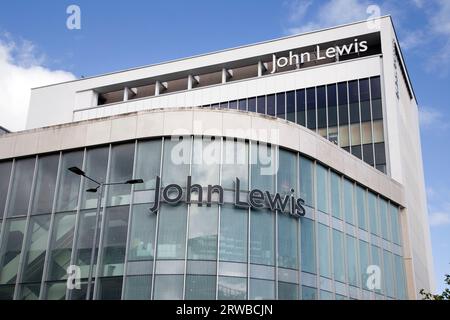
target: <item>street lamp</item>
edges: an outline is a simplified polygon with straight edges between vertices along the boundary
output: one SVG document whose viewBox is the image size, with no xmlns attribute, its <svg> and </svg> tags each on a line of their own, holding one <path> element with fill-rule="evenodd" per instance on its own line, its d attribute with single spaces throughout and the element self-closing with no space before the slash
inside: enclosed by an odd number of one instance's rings
<svg viewBox="0 0 450 320">
<path fill-rule="evenodd" d="M 133 179 L 122 182 L 105 183 L 96 181 L 96 180 L 86 175 L 84 171 L 77 167 L 71 167 L 67 169 L 76 175 L 82 176 L 98 185 L 96 187 L 87 189 L 86 192 L 95 193 L 98 195 L 95 225 L 90 262 L 88 277 L 88 283 L 87 287 L 86 300 L 90 300 L 91 289 L 92 283 L 92 278 L 93 268 L 95 257 L 95 250 L 97 243 L 99 219 L 102 199 L 104 190 L 104 186 L 115 185 L 123 185 L 127 184 L 131 185 L 143 183 L 144 181 L 141 179 Z M 100 189 L 99 193 L 97 191 Z"/>
</svg>

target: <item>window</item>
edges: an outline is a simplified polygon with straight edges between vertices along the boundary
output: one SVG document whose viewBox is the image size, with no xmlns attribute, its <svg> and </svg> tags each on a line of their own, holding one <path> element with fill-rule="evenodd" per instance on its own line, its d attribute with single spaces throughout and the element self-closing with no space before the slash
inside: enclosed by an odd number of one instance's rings
<svg viewBox="0 0 450 320">
<path fill-rule="evenodd" d="M 295 106 L 295 91 L 290 91 L 286 93 L 286 119 L 289 121 L 295 122 L 295 117 L 296 113 Z"/>
<path fill-rule="evenodd" d="M 367 220 L 366 216 L 367 208 L 365 200 L 365 196 L 366 192 L 361 186 L 357 185 L 356 188 L 356 207 L 358 218 L 358 227 L 364 230 L 368 230 L 367 225 Z"/>
<path fill-rule="evenodd" d="M 1 244 L 1 249 L 2 255 L 0 260 L 1 264 L 0 275 L 0 284 L 14 284 L 16 281 L 19 263 L 19 259 L 25 234 L 26 219 L 21 219 L 19 220 L 11 220 L 7 221 L 5 227 L 3 236 L 3 240 Z"/>
<path fill-rule="evenodd" d="M 122 102 L 124 97 L 124 88 L 120 90 L 113 91 L 102 93 L 98 93 L 98 99 L 97 104 L 98 106 L 103 105 L 120 102 Z"/>
<path fill-rule="evenodd" d="M 347 83 L 345 82 L 340 82 L 342 83 L 338 83 L 338 94 L 339 114 L 339 125 L 341 126 L 346 125 L 349 123 L 348 114 L 348 106 L 347 87 Z"/>
<path fill-rule="evenodd" d="M 275 116 L 275 95 L 273 94 L 267 96 L 267 115 Z"/>
<path fill-rule="evenodd" d="M 377 208 L 377 196 L 371 192 L 369 192 L 368 195 L 368 210 L 370 226 L 371 233 L 375 235 L 380 235 L 379 218 Z"/>
<path fill-rule="evenodd" d="M 399 214 L 400 212 L 398 207 L 392 204 L 390 204 L 390 223 L 391 227 L 392 241 L 396 244 L 401 245 L 401 232 L 399 220 Z"/>
<path fill-rule="evenodd" d="M 50 300 L 65 300 L 66 296 L 67 283 L 65 282 L 58 282 L 54 283 L 48 283 L 46 286 L 46 292 L 45 299 Z"/>
<path fill-rule="evenodd" d="M 247 111 L 247 99 L 240 99 L 238 102 L 238 107 L 240 111 Z"/>
<path fill-rule="evenodd" d="M 252 300 L 271 300 L 275 299 L 275 290 L 274 281 L 257 279 L 250 279 L 250 290 L 249 299 Z"/>
<path fill-rule="evenodd" d="M 331 208 L 332 214 L 335 218 L 342 219 L 341 204 L 341 178 L 337 173 L 333 172 L 331 172 Z"/>
<path fill-rule="evenodd" d="M 245 278 L 233 277 L 219 276 L 218 281 L 218 300 L 245 300 L 247 295 L 247 279 Z"/>
<path fill-rule="evenodd" d="M 112 145 L 110 169 L 108 183 L 121 183 L 133 179 L 133 167 L 134 161 L 135 143 L 131 143 L 127 144 Z M 130 199 L 131 185 L 128 184 L 112 185 L 108 187 L 108 205 L 114 206 L 130 204 Z"/>
<path fill-rule="evenodd" d="M 319 267 L 320 275 L 324 277 L 331 278 L 331 274 L 330 253 L 330 241 L 329 230 L 328 226 L 322 225 L 324 224 L 319 223 L 318 228 L 318 233 L 319 255 Z"/>
<path fill-rule="evenodd" d="M 403 299 L 401 300 L 407 299 L 405 274 L 403 258 L 401 256 L 395 255 L 394 256 L 395 271 L 396 287 L 396 298 L 399 299 Z"/>
<path fill-rule="evenodd" d="M 216 295 L 216 276 L 194 275 L 187 275 L 186 278 L 185 300 L 214 300 Z"/>
<path fill-rule="evenodd" d="M 381 198 L 379 200 L 379 210 L 380 218 L 381 234 L 384 240 L 390 240 L 389 234 L 388 221 L 388 212 L 387 214 L 388 206 L 387 201 Z"/>
<path fill-rule="evenodd" d="M 296 90 L 296 107 L 297 115 L 296 120 L 297 118 L 297 124 L 304 126 L 306 126 L 306 113 L 305 109 L 306 105 L 305 102 L 306 100 L 305 89 L 300 89 L 302 90 Z"/>
<path fill-rule="evenodd" d="M 218 206 L 214 205 L 210 207 L 204 206 L 201 207 L 195 204 L 190 205 L 189 224 L 188 247 L 188 259 L 193 260 L 217 260 L 217 248 L 218 216 Z"/>
<path fill-rule="evenodd" d="M 276 171 L 276 166 L 275 157 L 276 153 L 274 148 L 269 145 L 263 143 L 251 144 L 251 166 L 252 188 L 257 188 L 261 190 L 267 190 L 273 193 L 274 189 L 274 179 Z"/>
<path fill-rule="evenodd" d="M 179 300 L 183 299 L 183 281 L 184 275 L 155 275 L 154 292 L 154 300 Z"/>
<path fill-rule="evenodd" d="M 268 210 L 251 210 L 250 227 L 250 262 L 255 264 L 270 265 L 274 265 L 275 261 L 275 214 Z"/>
<path fill-rule="evenodd" d="M 313 207 L 314 206 L 313 185 L 314 187 L 313 172 L 313 162 L 306 158 L 300 156 L 300 197 L 304 200 L 306 205 Z"/>
<path fill-rule="evenodd" d="M 353 198 L 354 188 L 353 183 L 346 179 L 344 179 L 343 197 L 344 203 L 344 209 L 345 221 L 350 224 L 354 225 L 354 215 L 353 202 Z"/>
<path fill-rule="evenodd" d="M 29 201 L 31 189 L 35 166 L 35 158 L 29 158 L 25 159 L 16 160 L 15 165 L 13 180 L 8 210 L 8 216 L 11 217 L 15 216 L 26 215 L 28 211 Z"/>
<path fill-rule="evenodd" d="M 109 278 L 100 278 L 99 281 L 98 297 L 97 298 L 101 300 L 120 300 L 121 298 L 123 277 L 111 277 Z"/>
<path fill-rule="evenodd" d="M 358 285 L 359 272 L 358 271 L 358 255 L 356 239 L 350 235 L 346 235 L 347 258 L 347 265 L 348 281 L 350 285 L 357 287 Z"/>
<path fill-rule="evenodd" d="M 236 209 L 234 207 L 224 205 L 221 207 L 220 228 L 220 261 L 227 261 L 240 262 L 247 263 L 247 258 L 248 214 L 248 210 Z"/>
<path fill-rule="evenodd" d="M 264 96 L 258 96 L 257 99 L 257 112 L 261 114 L 266 114 L 266 97 Z"/>
<path fill-rule="evenodd" d="M 55 218 L 50 245 L 48 272 L 47 280 L 62 280 L 67 278 L 67 268 L 70 264 L 74 234 L 76 214 L 71 212 L 62 214 L 55 215 Z M 56 290 L 57 286 L 53 289 Z"/>
<path fill-rule="evenodd" d="M 10 179 L 10 175 L 12 164 L 11 162 L 0 162 L 0 219 L 3 218 L 3 217 L 6 201 Z"/>
<path fill-rule="evenodd" d="M 317 209 L 325 213 L 328 213 L 328 170 L 324 167 L 320 165 L 316 165 L 316 174 L 317 188 L 316 192 L 317 198 Z"/>
<path fill-rule="evenodd" d="M 99 182 L 106 182 L 106 177 L 108 161 L 109 147 L 102 147 L 88 150 L 86 154 L 86 160 L 85 169 L 86 175 Z M 98 195 L 95 193 L 89 193 L 84 191 L 91 188 L 96 188 L 98 185 L 87 179 L 84 179 L 84 185 L 82 195 L 81 209 L 91 209 L 97 207 L 97 203 Z"/>
<path fill-rule="evenodd" d="M 24 253 L 24 265 L 22 273 L 22 282 L 25 283 L 31 283 L 29 282 L 39 283 L 39 288 L 42 277 L 44 266 L 45 256 L 47 247 L 50 222 L 50 215 L 43 215 L 39 216 L 31 217 L 29 224 L 27 235 L 28 238 Z"/>
<path fill-rule="evenodd" d="M 296 190 L 297 164 L 296 154 L 279 148 L 279 161 L 277 177 L 277 191 L 281 194 L 291 194 L 291 189 Z"/>
<path fill-rule="evenodd" d="M 337 101 L 336 84 L 329 84 L 331 85 L 327 85 L 327 91 L 328 111 L 328 125 L 331 129 L 331 127 L 336 127 L 337 125 Z"/>
<path fill-rule="evenodd" d="M 348 82 L 349 101 L 350 119 L 350 123 L 358 123 L 359 125 L 360 119 L 359 100 L 358 83 L 358 82 L 359 81 L 356 80 Z"/>
<path fill-rule="evenodd" d="M 102 245 L 102 267 L 101 276 L 109 277 L 123 275 L 123 269 L 125 257 L 129 211 L 129 206 L 119 206 L 106 209 Z"/>
<path fill-rule="evenodd" d="M 366 290 L 370 288 L 367 288 L 367 282 L 368 276 L 367 269 L 369 265 L 369 246 L 367 242 L 360 240 L 359 243 L 359 249 L 360 271 L 362 288 Z"/>
<path fill-rule="evenodd" d="M 186 178 L 189 173 L 189 164 L 191 160 L 191 139 L 188 137 L 172 137 L 172 139 L 166 138 L 164 140 L 163 170 L 162 179 L 163 185 L 168 185 L 173 183 L 178 184 L 183 186 L 186 182 Z"/>
<path fill-rule="evenodd" d="M 81 177 L 67 170 L 71 167 L 75 167 L 82 168 L 83 164 L 83 151 L 75 151 L 73 152 L 63 153 L 62 157 L 60 177 L 59 180 L 57 201 L 56 202 L 56 212 L 68 211 L 72 211 L 77 209 L 78 203 L 78 199 L 79 191 L 80 187 Z"/>
<path fill-rule="evenodd" d="M 88 276 L 90 266 L 90 262 L 92 251 L 92 247 L 94 236 L 96 213 L 95 211 L 82 211 L 79 216 L 77 240 L 75 248 L 74 265 L 80 266 L 81 278 L 87 278 Z M 98 241 L 95 249 L 97 252 L 98 248 Z"/>
<path fill-rule="evenodd" d="M 237 102 L 235 99 L 234 101 L 230 101 L 229 104 L 229 109 L 237 109 Z"/>
<path fill-rule="evenodd" d="M 371 121 L 370 97 L 369 79 L 361 79 L 360 81 L 359 79 L 360 100 L 361 116 L 361 120 L 362 122 Z"/>
<path fill-rule="evenodd" d="M 381 249 L 378 247 L 374 245 L 371 245 L 371 264 L 376 266 L 380 268 L 383 277 L 383 271 L 381 260 Z M 373 290 L 377 293 L 382 293 L 384 289 L 384 287 L 383 283 L 384 283 L 383 279 L 381 279 L 381 287 L 382 288 Z"/>
<path fill-rule="evenodd" d="M 185 255 L 187 208 L 185 205 L 172 206 L 170 205 L 162 205 L 159 213 L 159 227 L 157 247 L 157 255 L 158 259 L 184 259 Z"/>
<path fill-rule="evenodd" d="M 156 225 L 156 215 L 149 212 L 150 204 L 141 204 L 137 205 L 133 205 L 132 210 L 131 224 L 129 245 L 128 260 L 131 261 L 154 260 L 154 252 Z"/>
<path fill-rule="evenodd" d="M 58 166 L 59 158 L 59 154 L 57 155 L 52 155 L 40 157 L 38 159 L 37 175 L 35 188 L 32 209 L 32 214 L 45 213 L 51 213 L 52 211 Z"/>
<path fill-rule="evenodd" d="M 305 286 L 302 286 L 302 300 L 316 300 L 317 298 L 317 290 L 318 289 L 309 287 Z"/>
<path fill-rule="evenodd" d="M 370 78 L 371 95 L 372 103 L 372 117 L 373 121 L 383 119 L 381 88 L 380 77 L 374 77 Z"/>
<path fill-rule="evenodd" d="M 137 276 L 128 276 L 125 281 L 125 287 L 124 300 L 151 300 L 152 275 L 139 275 Z"/>
<path fill-rule="evenodd" d="M 307 108 L 307 127 L 310 129 L 315 131 L 316 127 L 317 127 L 316 122 L 316 91 L 315 87 L 311 88 L 306 89 L 307 103 L 306 102 Z"/>
<path fill-rule="evenodd" d="M 298 269 L 298 236 L 298 219 L 294 217 L 285 214 L 279 213 L 278 216 L 278 266 L 285 268 Z"/>
<path fill-rule="evenodd" d="M 298 298 L 298 286 L 297 284 L 282 282 L 278 282 L 278 300 L 297 300 Z"/>
<path fill-rule="evenodd" d="M 316 269 L 315 240 L 314 223 L 312 220 L 305 218 L 301 218 L 301 253 L 302 271 L 311 273 L 316 274 Z"/>
<path fill-rule="evenodd" d="M 277 93 L 276 97 L 277 111 L 277 117 L 279 118 L 286 119 L 285 93 L 284 92 L 282 93 Z"/>
<path fill-rule="evenodd" d="M 248 190 L 248 143 L 239 140 L 229 139 L 224 139 L 222 163 L 222 185 L 224 189 L 234 189 L 235 180 L 237 176 L 240 180 L 241 190 Z"/>
<path fill-rule="evenodd" d="M 332 231 L 333 241 L 333 259 L 334 275 L 334 279 L 343 283 L 347 282 L 346 281 L 345 272 L 345 261 L 344 240 L 343 233 L 337 230 L 333 229 Z"/>
<path fill-rule="evenodd" d="M 194 137 L 193 149 L 192 178 L 193 183 L 203 186 L 219 184 L 219 173 L 221 154 L 221 143 L 220 139 L 212 137 Z M 181 185 L 185 185 L 184 181 Z"/>
<path fill-rule="evenodd" d="M 393 298 L 395 297 L 395 277 L 393 273 L 393 255 L 390 251 L 383 250 L 383 271 L 385 281 L 386 293 L 387 296 Z"/>
<path fill-rule="evenodd" d="M 375 160 L 376 168 L 382 172 L 385 173 L 386 171 L 386 163 L 385 148 L 385 144 L 383 143 L 376 143 L 374 144 L 375 152 Z"/>
<path fill-rule="evenodd" d="M 134 187 L 135 190 L 154 189 L 156 182 L 156 176 L 160 176 L 161 148 L 161 140 L 159 139 L 157 140 L 144 141 L 140 141 L 139 140 L 137 150 L 136 169 L 135 178 L 144 180 L 144 183 L 140 184 L 136 184 Z"/>
<path fill-rule="evenodd" d="M 256 112 L 256 97 L 253 97 L 248 99 L 248 111 L 252 112 Z"/>
<path fill-rule="evenodd" d="M 319 129 L 323 128 L 327 128 L 327 104 L 326 91 L 326 87 L 324 86 L 320 86 L 318 87 L 317 88 L 317 115 L 318 127 Z"/>
</svg>

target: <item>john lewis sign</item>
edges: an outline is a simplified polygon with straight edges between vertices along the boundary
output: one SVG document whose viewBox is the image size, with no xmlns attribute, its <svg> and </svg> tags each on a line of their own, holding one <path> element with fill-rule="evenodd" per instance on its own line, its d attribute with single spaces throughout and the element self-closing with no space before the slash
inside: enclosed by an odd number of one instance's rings
<svg viewBox="0 0 450 320">
<path fill-rule="evenodd" d="M 161 203 L 165 203 L 175 205 L 181 202 L 192 204 L 211 206 L 213 202 L 212 199 L 213 194 L 217 194 L 219 200 L 215 202 L 221 205 L 224 203 L 224 190 L 222 186 L 218 185 L 210 185 L 203 187 L 198 184 L 192 184 L 191 176 L 187 177 L 185 192 L 181 186 L 177 184 L 170 184 L 165 187 L 161 187 L 161 180 L 158 175 L 156 178 L 155 200 L 154 205 L 150 208 L 150 212 L 157 213 L 160 208 Z M 264 191 L 257 189 L 250 190 L 246 198 L 242 198 L 240 180 L 236 178 L 234 186 L 234 207 L 241 208 L 268 209 L 272 211 L 276 211 L 283 212 L 295 217 L 305 216 L 304 200 L 295 196 L 295 189 L 290 189 L 291 193 L 286 195 L 282 195 L 278 193 L 272 194 L 268 191 Z M 197 193 L 198 197 L 195 201 L 191 199 L 193 191 Z M 204 188 L 206 188 L 206 199 L 203 199 Z"/>
</svg>

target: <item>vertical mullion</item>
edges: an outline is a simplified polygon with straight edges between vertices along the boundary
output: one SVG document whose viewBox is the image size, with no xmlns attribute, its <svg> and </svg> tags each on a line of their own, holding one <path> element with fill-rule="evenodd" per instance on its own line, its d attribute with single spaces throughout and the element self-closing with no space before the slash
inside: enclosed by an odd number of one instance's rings
<svg viewBox="0 0 450 320">
<path fill-rule="evenodd" d="M 218 286 L 219 274 L 220 252 L 220 235 L 221 227 L 220 229 L 221 219 L 221 205 L 218 205 L 217 234 L 217 249 L 216 258 L 216 273 L 215 294 L 215 300 L 218 300 Z M 222 185 L 222 171 L 223 163 L 224 138 L 220 136 L 220 145 L 221 149 L 220 154 L 220 158 L 221 160 L 219 164 L 219 185 Z M 236 142 L 236 147 L 237 145 L 237 140 Z"/>
</svg>

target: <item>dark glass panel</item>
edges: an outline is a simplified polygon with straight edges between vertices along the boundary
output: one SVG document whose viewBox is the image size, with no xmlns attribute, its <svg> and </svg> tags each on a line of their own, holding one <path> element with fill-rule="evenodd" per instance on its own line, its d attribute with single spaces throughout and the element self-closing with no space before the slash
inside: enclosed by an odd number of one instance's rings
<svg viewBox="0 0 450 320">
<path fill-rule="evenodd" d="M 306 122 L 305 103 L 305 90 L 303 89 L 296 91 L 297 109 L 297 122 L 299 125 L 306 126 Z"/>
<path fill-rule="evenodd" d="M 339 113 L 339 126 L 348 124 L 348 109 L 347 88 L 347 82 L 343 82 L 338 84 L 338 93 Z"/>
<path fill-rule="evenodd" d="M 256 97 L 253 97 L 248 99 L 248 111 L 252 112 L 256 112 Z"/>
<path fill-rule="evenodd" d="M 356 145 L 351 147 L 351 153 L 360 159 L 362 159 L 362 152 L 361 147 L 360 145 Z"/>
<path fill-rule="evenodd" d="M 351 81 L 348 83 L 349 89 L 349 96 L 350 116 L 350 123 L 356 123 L 360 122 L 359 100 L 358 95 L 358 82 L 356 79 L 355 81 Z"/>
<path fill-rule="evenodd" d="M 275 116 L 275 95 L 273 94 L 267 96 L 267 114 L 273 116 Z"/>
<path fill-rule="evenodd" d="M 363 147 L 363 160 L 367 163 L 371 165 L 375 164 L 374 163 L 374 159 L 373 148 L 372 144 L 364 144 Z"/>
<path fill-rule="evenodd" d="M 10 176 L 12 164 L 12 162 L 1 162 L 0 165 L 0 219 L 3 218 L 4 211 L 6 202 L 7 193 L 10 180 Z"/>
<path fill-rule="evenodd" d="M 316 128 L 316 92 L 315 87 L 311 88 L 306 89 L 307 95 L 307 127 L 310 129 L 315 130 Z"/>
<path fill-rule="evenodd" d="M 327 90 L 328 110 L 328 126 L 330 127 L 337 126 L 337 101 L 336 88 L 336 84 L 331 84 L 333 85 L 327 85 Z"/>
<path fill-rule="evenodd" d="M 264 96 L 261 96 L 257 97 L 257 112 L 261 114 L 265 114 L 266 112 L 266 97 Z"/>
<path fill-rule="evenodd" d="M 327 114 L 326 107 L 327 109 L 326 101 L 326 97 L 325 86 L 320 86 L 318 87 L 317 88 L 317 112 L 318 124 L 318 128 L 326 128 L 327 126 Z"/>
<path fill-rule="evenodd" d="M 295 91 L 290 91 L 286 93 L 286 119 L 290 121 L 295 122 Z"/>
<path fill-rule="evenodd" d="M 28 211 L 31 189 L 35 166 L 35 158 L 20 159 L 16 161 L 15 165 L 12 188 L 10 196 L 8 212 L 8 216 L 12 217 L 13 216 L 26 215 Z"/>
<path fill-rule="evenodd" d="M 229 103 L 229 108 L 232 109 L 237 109 L 237 101 L 235 100 L 231 101 Z"/>
<path fill-rule="evenodd" d="M 51 213 L 52 211 L 53 203 L 59 159 L 59 154 L 39 157 L 38 162 L 38 169 L 33 202 L 32 209 L 32 213 Z"/>
<path fill-rule="evenodd" d="M 286 115 L 285 117 L 285 94 L 284 92 L 282 93 L 277 93 L 276 97 L 277 103 L 276 101 L 277 107 L 277 117 L 284 119 L 285 119 Z"/>
<path fill-rule="evenodd" d="M 238 103 L 239 109 L 239 110 L 243 111 L 247 111 L 247 99 L 240 99 Z"/>
</svg>

